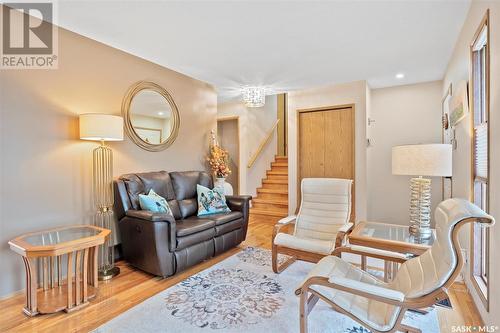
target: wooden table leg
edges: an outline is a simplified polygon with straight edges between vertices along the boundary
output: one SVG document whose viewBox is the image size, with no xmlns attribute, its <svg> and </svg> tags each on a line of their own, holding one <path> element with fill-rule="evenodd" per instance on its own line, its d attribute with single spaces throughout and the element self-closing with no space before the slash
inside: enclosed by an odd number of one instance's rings
<svg viewBox="0 0 500 333">
<path fill-rule="evenodd" d="M 93 287 L 97 288 L 98 286 L 98 246 L 96 246 L 91 248 L 90 263 L 90 277 L 91 281 L 90 283 Z"/>
<path fill-rule="evenodd" d="M 58 282 L 58 286 L 62 286 L 63 283 L 62 278 L 62 255 L 58 255 L 60 256 L 57 256 L 57 265 L 58 269 L 57 270 Z"/>
<path fill-rule="evenodd" d="M 75 279 L 75 305 L 77 306 L 80 304 L 81 300 L 81 285 L 80 280 L 81 280 L 80 276 L 81 272 L 81 263 L 82 251 L 77 251 L 76 254 L 76 258 Z"/>
<path fill-rule="evenodd" d="M 67 310 L 71 309 L 73 306 L 73 293 L 72 289 L 73 283 L 73 253 L 71 252 L 67 254 Z"/>
<path fill-rule="evenodd" d="M 23 312 L 29 316 L 34 316 L 38 314 L 37 305 L 37 279 L 36 262 L 29 258 L 23 257 L 26 273 L 26 306 Z"/>
<path fill-rule="evenodd" d="M 85 304 L 88 300 L 88 265 L 89 249 L 87 248 L 84 250 L 83 263 L 83 301 Z"/>
</svg>

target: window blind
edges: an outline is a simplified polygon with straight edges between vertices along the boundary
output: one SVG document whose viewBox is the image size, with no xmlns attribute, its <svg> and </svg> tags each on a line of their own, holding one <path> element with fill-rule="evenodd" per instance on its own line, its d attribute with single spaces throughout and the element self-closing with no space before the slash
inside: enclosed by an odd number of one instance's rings
<svg viewBox="0 0 500 333">
<path fill-rule="evenodd" d="M 475 158 L 474 162 L 475 174 L 476 179 L 479 178 L 487 180 L 488 176 L 488 128 L 487 123 L 482 123 L 474 128 L 474 135 L 475 139 L 474 146 L 474 154 Z"/>
</svg>

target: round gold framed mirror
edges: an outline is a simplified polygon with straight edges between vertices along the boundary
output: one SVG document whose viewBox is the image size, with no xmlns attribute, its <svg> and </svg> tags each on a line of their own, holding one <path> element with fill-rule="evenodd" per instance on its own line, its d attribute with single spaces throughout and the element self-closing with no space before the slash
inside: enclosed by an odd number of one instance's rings
<svg viewBox="0 0 500 333">
<path fill-rule="evenodd" d="M 145 81 L 141 81 L 130 87 L 123 100 L 122 109 L 126 132 L 133 142 L 143 149 L 154 152 L 161 151 L 169 147 L 175 140 L 178 134 L 180 123 L 180 116 L 176 105 L 172 97 L 166 89 L 152 82 Z"/>
</svg>

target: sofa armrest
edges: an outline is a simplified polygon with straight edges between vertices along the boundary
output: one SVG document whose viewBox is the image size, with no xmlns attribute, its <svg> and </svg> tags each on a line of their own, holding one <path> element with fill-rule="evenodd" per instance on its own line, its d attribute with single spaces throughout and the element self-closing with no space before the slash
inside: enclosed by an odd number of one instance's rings
<svg viewBox="0 0 500 333">
<path fill-rule="evenodd" d="M 126 212 L 126 216 L 137 218 L 150 221 L 153 222 L 158 222 L 162 221 L 175 223 L 175 219 L 174 218 L 171 214 L 155 212 L 144 210 L 127 210 Z"/>
<path fill-rule="evenodd" d="M 250 206 L 250 201 L 252 198 L 252 196 L 248 195 L 235 196 L 231 195 L 232 196 L 226 196 L 226 202 L 231 211 L 238 211 L 242 212 L 244 216 L 248 216 L 248 214 Z"/>
<path fill-rule="evenodd" d="M 158 223 L 166 222 L 168 224 L 169 244 L 169 249 L 171 252 L 175 251 L 176 245 L 176 223 L 175 219 L 171 214 L 154 212 L 150 211 L 142 210 L 126 210 L 126 217 L 137 220 L 153 222 Z"/>
<path fill-rule="evenodd" d="M 248 226 L 249 215 L 250 203 L 252 196 L 248 195 L 227 195 L 226 198 L 226 202 L 228 206 L 231 211 L 238 211 L 242 212 L 244 225 L 243 226 L 243 234 L 242 239 L 244 240 L 246 237 Z"/>
</svg>

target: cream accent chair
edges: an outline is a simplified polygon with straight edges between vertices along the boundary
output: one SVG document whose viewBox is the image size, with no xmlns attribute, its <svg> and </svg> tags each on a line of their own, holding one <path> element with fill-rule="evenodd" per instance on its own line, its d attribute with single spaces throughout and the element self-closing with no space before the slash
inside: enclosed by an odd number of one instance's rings
<svg viewBox="0 0 500 333">
<path fill-rule="evenodd" d="M 272 262 L 273 271 L 278 274 L 297 259 L 316 263 L 325 256 L 331 255 L 336 247 L 341 246 L 348 231 L 352 229 L 354 223 L 349 223 L 351 212 L 351 196 L 352 180 L 331 178 L 304 178 L 301 183 L 301 205 L 297 216 L 290 216 L 280 220 L 276 225 L 273 233 Z M 280 232 L 281 228 L 292 223 L 296 223 L 293 235 Z M 281 252 L 292 257 L 281 265 L 278 265 L 278 256 Z"/>
<path fill-rule="evenodd" d="M 337 311 L 348 316 L 374 332 L 422 332 L 418 329 L 401 324 L 405 313 L 408 309 L 417 309 L 432 306 L 435 302 L 448 298 L 447 291 L 461 270 L 464 263 L 458 240 L 459 228 L 468 223 L 477 222 L 484 226 L 492 226 L 495 219 L 470 202 L 462 199 L 449 199 L 440 203 L 435 211 L 436 231 L 436 239 L 431 248 L 418 257 L 407 260 L 401 266 L 394 279 L 390 282 L 386 283 L 335 256 L 325 257 L 313 268 L 296 293 L 300 298 L 300 324 L 302 333 L 307 332 L 307 316 L 319 299 L 325 301 Z M 344 248 L 338 248 L 336 254 L 341 253 Z"/>
</svg>

